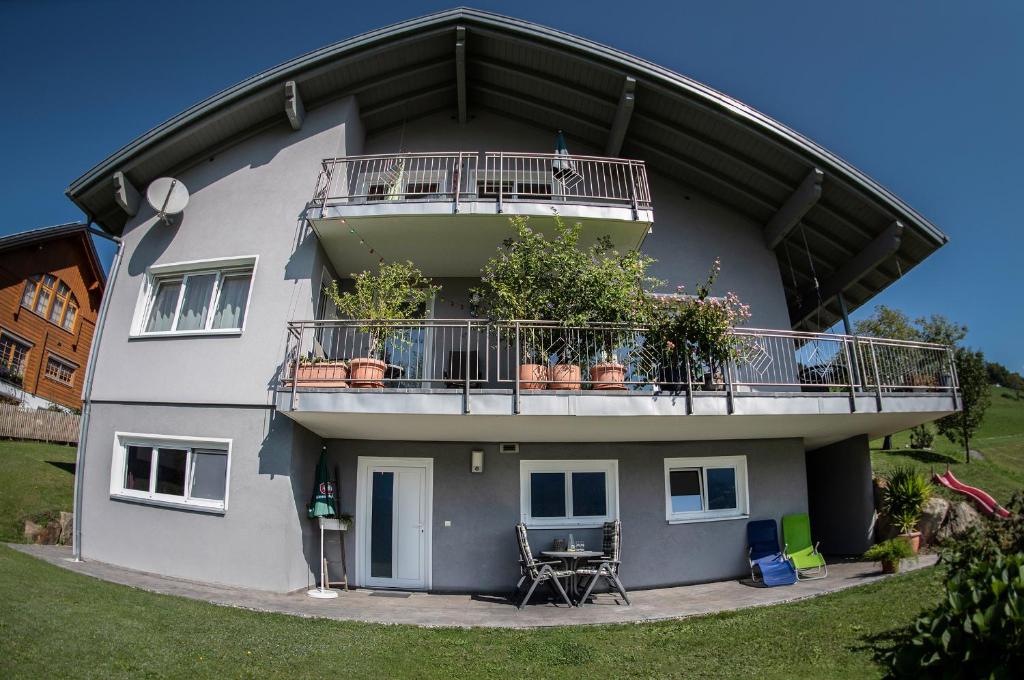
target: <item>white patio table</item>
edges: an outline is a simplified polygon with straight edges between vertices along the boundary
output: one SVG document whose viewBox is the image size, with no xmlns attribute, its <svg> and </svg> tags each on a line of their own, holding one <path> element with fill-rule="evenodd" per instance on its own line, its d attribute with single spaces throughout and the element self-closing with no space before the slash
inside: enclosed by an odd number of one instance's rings
<svg viewBox="0 0 1024 680">
<path fill-rule="evenodd" d="M 579 560 L 602 557 L 604 553 L 587 550 L 565 551 L 548 550 L 540 552 L 543 557 L 552 558 L 562 560 L 568 570 L 572 571 L 573 575 L 570 579 L 570 588 L 575 600 L 579 598 L 578 578 L 575 572 L 577 568 Z"/>
</svg>

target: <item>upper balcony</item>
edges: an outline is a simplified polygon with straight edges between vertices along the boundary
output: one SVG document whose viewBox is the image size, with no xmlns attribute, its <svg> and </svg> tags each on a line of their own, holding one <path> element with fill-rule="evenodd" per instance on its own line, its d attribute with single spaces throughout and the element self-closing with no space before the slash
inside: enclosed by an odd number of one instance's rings
<svg viewBox="0 0 1024 680">
<path fill-rule="evenodd" d="M 532 228 L 543 232 L 553 227 L 555 213 L 569 221 L 583 223 L 582 245 L 608 235 L 620 251 L 640 247 L 654 220 L 645 163 L 636 160 L 567 155 L 494 152 L 450 152 L 355 156 L 325 159 L 306 215 L 333 263 L 342 272 L 362 271 L 378 261 L 359 241 L 366 240 L 392 260 L 410 259 L 431 276 L 474 276 L 501 241 L 513 234 L 507 218 L 514 215 L 530 216 Z M 457 244 L 459 257 L 453 257 L 452 245 Z"/>
<path fill-rule="evenodd" d="M 644 329 L 615 326 L 566 327 L 552 323 L 516 321 L 492 324 L 477 320 L 428 320 L 368 322 L 338 320 L 289 323 L 289 345 L 278 382 L 277 406 L 282 413 L 325 437 L 490 441 L 638 441 L 801 437 L 811 446 L 827 444 L 860 434 L 878 437 L 952 413 L 960 407 L 952 353 L 946 346 L 867 337 L 759 329 L 736 329 L 741 349 L 736 359 L 714 366 L 687 352 L 662 353 L 645 346 Z M 355 370 L 374 359 L 380 374 L 370 378 Z"/>
</svg>

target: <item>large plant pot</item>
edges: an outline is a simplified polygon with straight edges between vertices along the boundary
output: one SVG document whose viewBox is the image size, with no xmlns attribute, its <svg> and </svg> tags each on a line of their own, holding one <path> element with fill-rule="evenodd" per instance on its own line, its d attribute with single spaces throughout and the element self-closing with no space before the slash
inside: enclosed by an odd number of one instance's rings
<svg viewBox="0 0 1024 680">
<path fill-rule="evenodd" d="M 550 389 L 559 390 L 579 390 L 581 387 L 581 370 L 579 366 L 572 364 L 557 364 L 550 369 L 550 376 L 552 381 L 550 384 Z"/>
<path fill-rule="evenodd" d="M 519 383 L 520 389 L 536 390 L 545 389 L 549 374 L 547 365 L 537 364 L 521 364 L 519 367 Z"/>
<path fill-rule="evenodd" d="M 613 362 L 603 362 L 597 364 L 590 369 L 590 376 L 593 390 L 625 390 L 624 380 L 625 376 L 625 367 L 621 364 Z"/>
<path fill-rule="evenodd" d="M 881 562 L 882 570 L 883 574 L 893 574 L 898 573 L 900 565 L 900 560 L 884 560 Z"/>
<path fill-rule="evenodd" d="M 345 362 L 337 361 L 328 361 L 312 364 L 299 364 L 295 378 L 298 386 L 308 387 L 341 388 L 348 387 L 347 379 L 349 374 L 349 368 Z"/>
<path fill-rule="evenodd" d="M 919 552 L 921 541 L 921 534 L 918 530 L 907 534 L 900 534 L 900 538 L 906 540 L 915 556 Z"/>
<path fill-rule="evenodd" d="M 349 364 L 350 368 L 350 382 L 352 387 L 361 388 L 380 388 L 384 387 L 383 380 L 387 366 L 385 362 L 380 360 L 369 358 L 357 358 L 350 360 Z"/>
</svg>

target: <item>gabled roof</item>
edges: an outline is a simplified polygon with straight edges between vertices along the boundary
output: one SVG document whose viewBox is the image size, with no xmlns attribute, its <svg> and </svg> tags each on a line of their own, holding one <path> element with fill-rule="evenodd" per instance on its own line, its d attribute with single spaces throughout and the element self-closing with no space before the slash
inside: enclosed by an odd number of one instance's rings
<svg viewBox="0 0 1024 680">
<path fill-rule="evenodd" d="M 65 238 L 78 236 L 81 240 L 87 255 L 87 259 L 102 289 L 106 282 L 106 276 L 91 236 L 89 225 L 78 222 L 74 222 L 39 228 L 0 237 L 0 252 L 26 246 Z"/>
<path fill-rule="evenodd" d="M 435 112 L 489 110 L 551 130 L 564 129 L 570 136 L 613 155 L 645 159 L 650 168 L 733 208 L 766 227 L 766 240 L 777 253 L 794 328 L 816 329 L 829 326 L 841 316 L 835 293 L 842 291 L 852 312 L 948 241 L 946 236 L 918 212 L 852 165 L 798 133 L 737 100 L 689 78 L 642 59 L 574 35 L 489 12 L 460 8 L 406 21 L 327 46 L 260 73 L 193 106 L 126 145 L 71 184 L 66 194 L 105 230 L 119 234 L 129 217 L 114 202 L 113 173 L 120 171 L 141 191 L 156 177 L 177 172 L 269 126 L 285 124 L 285 82 L 295 80 L 307 111 L 340 96 L 356 95 L 367 134 L 400 124 L 405 119 Z"/>
</svg>

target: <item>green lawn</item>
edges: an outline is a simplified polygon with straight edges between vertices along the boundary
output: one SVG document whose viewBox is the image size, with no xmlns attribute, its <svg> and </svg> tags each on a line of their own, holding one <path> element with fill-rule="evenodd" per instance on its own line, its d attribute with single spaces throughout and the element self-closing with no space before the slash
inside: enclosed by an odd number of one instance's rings
<svg viewBox="0 0 1024 680">
<path fill-rule="evenodd" d="M 936 436 L 932 449 L 925 451 L 915 451 L 908 448 L 909 434 L 905 432 L 893 436 L 893 450 L 885 451 L 881 449 L 882 440 L 872 441 L 874 470 L 882 472 L 898 464 L 911 464 L 925 472 L 943 472 L 948 464 L 958 478 L 965 483 L 982 488 L 1005 505 L 1014 491 L 1024 489 L 1024 400 L 1017 400 L 1013 392 L 1004 388 L 992 387 L 991 403 L 981 427 L 971 443 L 971 448 L 981 452 L 985 459 L 964 463 L 964 450 L 944 437 Z M 964 499 L 961 496 L 942 490 L 946 497 Z"/>
<path fill-rule="evenodd" d="M 939 570 L 928 569 L 807 601 L 673 622 L 531 631 L 434 629 L 314 620 L 228 608 L 131 589 L 74 574 L 0 546 L 0 678 L 77 677 L 280 677 L 540 677 L 737 677 L 788 678 L 813 672 L 814 677 L 879 677 L 883 672 L 873 659 L 893 631 L 910 623 L 920 607 L 936 601 L 940 591 Z"/>
<path fill-rule="evenodd" d="M 76 451 L 73 447 L 36 442 L 8 441 L 0 441 L 0 542 L 22 542 L 24 520 L 29 519 L 36 521 L 48 519 L 58 519 L 60 510 L 71 511 L 73 496 L 73 473 Z"/>
</svg>

